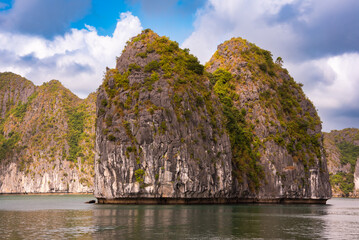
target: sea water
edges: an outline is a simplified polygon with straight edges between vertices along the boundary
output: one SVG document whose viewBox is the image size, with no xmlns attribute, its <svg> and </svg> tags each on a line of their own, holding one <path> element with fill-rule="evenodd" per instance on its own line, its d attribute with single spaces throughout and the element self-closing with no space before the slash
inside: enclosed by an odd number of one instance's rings
<svg viewBox="0 0 359 240">
<path fill-rule="evenodd" d="M 85 202 L 94 199 L 92 195 L 0 195 L 0 239 L 140 239 L 269 239 L 359 239 L 359 199 L 330 199 L 326 205 L 285 205 L 269 204 L 213 205 L 109 205 L 85 204 Z"/>
</svg>

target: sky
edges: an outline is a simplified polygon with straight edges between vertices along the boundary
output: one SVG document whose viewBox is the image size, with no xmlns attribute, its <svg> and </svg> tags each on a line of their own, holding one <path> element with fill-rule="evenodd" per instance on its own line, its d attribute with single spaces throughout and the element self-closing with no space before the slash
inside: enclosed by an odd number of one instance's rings
<svg viewBox="0 0 359 240">
<path fill-rule="evenodd" d="M 122 1 L 111 0 L 0 0 L 0 72 L 10 71 L 21 75 L 38 85 L 53 79 L 59 80 L 68 88 L 80 97 L 85 98 L 90 92 L 94 92 L 101 83 L 106 67 L 115 68 L 115 60 L 121 53 L 127 41 L 132 37 L 140 33 L 143 29 L 150 28 L 159 34 L 169 36 L 171 40 L 177 41 L 181 47 L 190 49 L 191 53 L 198 57 L 203 64 L 208 61 L 220 43 L 233 37 L 242 37 L 262 48 L 270 50 L 275 58 L 279 56 L 284 60 L 284 65 L 296 81 L 304 84 L 304 92 L 316 107 L 323 123 L 323 131 L 353 127 L 359 128 L 359 55 L 359 1 L 355 0 L 126 0 Z"/>
</svg>

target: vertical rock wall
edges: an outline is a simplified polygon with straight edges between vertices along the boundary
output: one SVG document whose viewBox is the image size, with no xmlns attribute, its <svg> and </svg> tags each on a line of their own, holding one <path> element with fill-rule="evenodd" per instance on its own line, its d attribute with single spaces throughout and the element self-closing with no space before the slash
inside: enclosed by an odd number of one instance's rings
<svg viewBox="0 0 359 240">
<path fill-rule="evenodd" d="M 95 196 L 100 199 L 141 198 L 170 198 L 174 199 L 189 198 L 209 198 L 230 197 L 232 190 L 232 172 L 230 143 L 227 135 L 223 130 L 219 107 L 208 88 L 208 81 L 203 73 L 203 68 L 193 56 L 189 55 L 186 51 L 179 49 L 177 44 L 148 31 L 139 36 L 128 45 L 118 60 L 116 69 L 108 70 L 104 82 L 100 88 L 97 101 L 97 113 L 95 175 Z"/>
<path fill-rule="evenodd" d="M 331 197 L 331 192 L 325 154 L 323 146 L 323 136 L 321 132 L 321 122 L 312 103 L 305 96 L 300 85 L 291 78 L 286 69 L 281 68 L 281 61 L 274 63 L 269 51 L 263 50 L 241 38 L 234 38 L 218 46 L 217 51 L 206 65 L 206 69 L 215 76 L 216 83 L 213 89 L 219 96 L 224 106 L 228 106 L 226 97 L 228 96 L 232 99 L 233 109 L 246 113 L 243 117 L 243 122 L 240 126 L 243 132 L 247 133 L 246 141 L 250 143 L 251 150 L 241 154 L 237 157 L 240 163 L 236 165 L 234 170 L 238 172 L 240 179 L 247 179 L 249 187 L 260 179 L 260 183 L 256 190 L 255 197 L 264 198 L 271 198 L 276 197 L 294 199 L 327 199 Z M 251 154 L 252 167 L 242 170 L 247 165 L 240 160 Z M 238 147 L 232 141 L 232 150 L 241 149 L 242 145 Z M 223 91 L 227 91 L 227 96 L 221 96 Z M 225 82 L 222 77 L 227 76 Z"/>
</svg>

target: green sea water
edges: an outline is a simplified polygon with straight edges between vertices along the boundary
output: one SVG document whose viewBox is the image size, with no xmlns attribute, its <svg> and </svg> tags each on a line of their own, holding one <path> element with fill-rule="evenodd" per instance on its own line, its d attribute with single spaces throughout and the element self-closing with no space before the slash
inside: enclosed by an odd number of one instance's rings
<svg viewBox="0 0 359 240">
<path fill-rule="evenodd" d="M 83 202 L 94 199 L 92 195 L 0 195 L 0 239 L 359 239 L 359 199 L 333 199 L 328 201 L 326 205 L 276 205 L 272 204 L 256 205 L 151 205 L 107 205 L 87 204 Z"/>
</svg>

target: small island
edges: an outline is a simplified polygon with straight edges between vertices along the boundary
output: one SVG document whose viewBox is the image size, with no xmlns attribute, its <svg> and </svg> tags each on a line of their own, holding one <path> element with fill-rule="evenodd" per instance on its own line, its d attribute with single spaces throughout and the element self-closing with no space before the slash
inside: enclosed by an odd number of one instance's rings
<svg viewBox="0 0 359 240">
<path fill-rule="evenodd" d="M 208 63 L 203 67 L 187 49 L 180 49 L 178 44 L 149 30 L 144 30 L 141 34 L 131 39 L 118 59 L 116 69 L 108 69 L 104 80 L 98 91 L 95 152 L 95 172 L 94 193 L 99 203 L 175 204 L 267 202 L 272 203 L 324 203 L 332 196 L 321 129 L 321 122 L 313 105 L 306 97 L 301 88 L 281 65 L 281 58 L 274 62 L 270 52 L 240 38 L 234 38 L 221 44 Z"/>
</svg>

